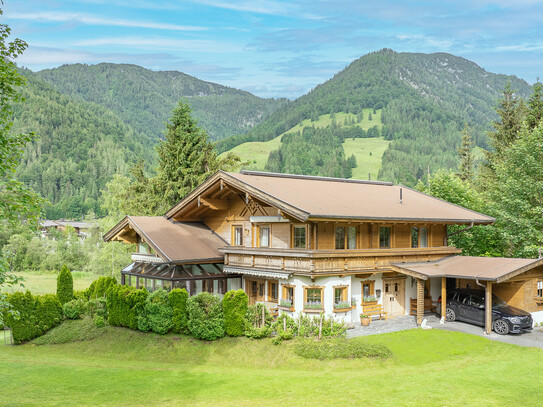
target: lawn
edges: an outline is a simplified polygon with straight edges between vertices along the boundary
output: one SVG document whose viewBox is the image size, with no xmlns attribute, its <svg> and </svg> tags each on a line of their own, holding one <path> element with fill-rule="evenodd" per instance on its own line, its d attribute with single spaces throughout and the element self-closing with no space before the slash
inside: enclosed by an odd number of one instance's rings
<svg viewBox="0 0 543 407">
<path fill-rule="evenodd" d="M 282 135 L 281 135 L 267 142 L 247 142 L 235 147 L 229 151 L 240 156 L 242 162 L 250 162 L 245 168 L 256 170 L 263 170 L 267 162 L 269 154 L 271 151 L 279 148 L 281 144 L 281 139 Z M 221 158 L 225 156 L 227 152 L 220 154 Z"/>
<path fill-rule="evenodd" d="M 353 169 L 352 178 L 357 179 L 368 179 L 368 174 L 371 173 L 371 178 L 375 181 L 382 164 L 382 157 L 390 142 L 381 138 L 366 138 L 346 139 L 343 144 L 345 155 L 347 158 L 354 154 L 357 161 L 357 167 Z"/>
<path fill-rule="evenodd" d="M 24 278 L 24 287 L 17 286 L 6 289 L 7 292 L 24 291 L 28 290 L 32 292 L 32 294 L 37 294 L 56 293 L 57 277 L 59 273 L 49 273 L 37 272 L 33 273 L 29 272 L 17 272 L 13 274 Z M 72 273 L 74 285 L 74 290 L 83 290 L 89 287 L 92 282 L 99 277 L 99 275 L 82 272 L 74 272 Z"/>
<path fill-rule="evenodd" d="M 92 329 L 87 326 L 85 336 L 92 340 L 53 345 L 0 346 L 0 399 L 4 406 L 37 405 L 113 405 L 118 406 L 155 405 L 217 405 L 236 406 L 307 405 L 422 406 L 539 405 L 541 397 L 539 388 L 543 371 L 543 352 L 539 349 L 518 347 L 460 333 L 435 330 L 413 330 L 353 339 L 387 345 L 395 355 L 389 360 L 349 360 L 319 361 L 302 359 L 292 352 L 294 341 L 286 342 L 279 346 L 272 345 L 270 339 L 255 341 L 244 338 L 227 338 L 214 342 L 202 342 L 185 336 L 145 334 L 121 328 Z M 40 341 L 50 342 L 61 337 L 61 329 L 66 332 L 85 325 L 85 321 L 68 321 Z"/>
</svg>

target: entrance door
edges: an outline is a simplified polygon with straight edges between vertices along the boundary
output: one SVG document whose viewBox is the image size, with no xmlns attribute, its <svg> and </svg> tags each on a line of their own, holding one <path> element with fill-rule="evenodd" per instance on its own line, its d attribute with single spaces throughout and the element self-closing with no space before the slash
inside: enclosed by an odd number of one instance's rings
<svg viewBox="0 0 543 407">
<path fill-rule="evenodd" d="M 396 316 L 405 314 L 405 304 L 404 300 L 405 296 L 405 279 L 388 279 L 383 281 L 384 288 L 383 303 L 383 309 L 387 312 L 389 316 Z"/>
<path fill-rule="evenodd" d="M 249 305 L 253 305 L 257 302 L 265 301 L 265 281 L 255 280 L 246 280 L 246 292 L 249 298 Z"/>
</svg>

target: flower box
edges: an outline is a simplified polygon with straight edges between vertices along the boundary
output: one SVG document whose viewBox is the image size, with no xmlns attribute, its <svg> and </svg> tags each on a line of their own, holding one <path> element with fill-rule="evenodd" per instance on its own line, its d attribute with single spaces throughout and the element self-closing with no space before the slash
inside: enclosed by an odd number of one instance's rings
<svg viewBox="0 0 543 407">
<path fill-rule="evenodd" d="M 324 311 L 324 309 L 305 308 L 304 308 L 303 312 L 306 313 L 323 313 Z"/>
<path fill-rule="evenodd" d="M 279 305 L 277 306 L 278 310 L 287 311 L 293 312 L 294 310 L 294 306 L 289 306 L 291 307 Z"/>
</svg>

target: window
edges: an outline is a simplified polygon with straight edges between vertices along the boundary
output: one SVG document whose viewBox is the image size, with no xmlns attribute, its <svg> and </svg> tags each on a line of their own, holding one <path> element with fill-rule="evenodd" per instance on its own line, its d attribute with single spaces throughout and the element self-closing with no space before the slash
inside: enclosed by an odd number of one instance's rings
<svg viewBox="0 0 543 407">
<path fill-rule="evenodd" d="M 282 298 L 280 301 L 280 305 L 286 307 L 294 307 L 294 286 L 287 285 L 283 285 L 282 288 Z"/>
<path fill-rule="evenodd" d="M 415 227 L 411 228 L 411 246 L 412 248 L 423 247 L 428 247 L 428 228 L 426 227 Z"/>
<path fill-rule="evenodd" d="M 278 300 L 278 282 L 274 281 L 268 281 L 268 301 L 277 302 Z"/>
<path fill-rule="evenodd" d="M 262 226 L 258 229 L 260 229 L 259 242 L 259 246 L 262 247 L 269 247 L 270 245 L 270 229 L 272 229 L 268 226 Z"/>
<path fill-rule="evenodd" d="M 375 281 L 363 281 L 362 284 L 362 293 L 363 301 L 376 301 L 375 294 Z"/>
<path fill-rule="evenodd" d="M 335 230 L 335 248 L 338 249 L 345 249 L 346 237 L 345 231 L 345 227 L 336 227 Z"/>
<path fill-rule="evenodd" d="M 542 298 L 543 298 L 543 280 L 539 280 L 538 282 L 537 280 L 537 297 Z"/>
<path fill-rule="evenodd" d="M 339 287 L 334 287 L 334 305 L 336 306 L 341 303 L 347 301 L 347 287 L 345 286 L 337 286 Z"/>
<path fill-rule="evenodd" d="M 356 226 L 350 226 L 346 227 L 342 226 L 335 227 L 335 249 L 357 249 L 356 234 Z"/>
<path fill-rule="evenodd" d="M 379 247 L 382 248 L 390 248 L 391 246 L 391 227 L 380 227 L 379 230 Z"/>
<path fill-rule="evenodd" d="M 470 305 L 477 307 L 483 307 L 484 305 L 484 299 L 479 296 L 475 295 L 471 295 Z"/>
<path fill-rule="evenodd" d="M 293 229 L 293 240 L 294 248 L 306 248 L 306 227 L 304 226 L 294 226 Z"/>
<path fill-rule="evenodd" d="M 243 246 L 243 226 L 233 226 L 233 245 L 236 246 Z"/>
<path fill-rule="evenodd" d="M 323 310 L 323 297 L 322 299 L 323 292 L 323 288 L 321 287 L 309 286 L 304 288 L 304 309 L 309 310 Z"/>
<path fill-rule="evenodd" d="M 139 242 L 138 245 L 138 253 L 145 254 L 150 254 L 151 252 L 150 248 L 148 244 L 144 242 Z"/>
</svg>

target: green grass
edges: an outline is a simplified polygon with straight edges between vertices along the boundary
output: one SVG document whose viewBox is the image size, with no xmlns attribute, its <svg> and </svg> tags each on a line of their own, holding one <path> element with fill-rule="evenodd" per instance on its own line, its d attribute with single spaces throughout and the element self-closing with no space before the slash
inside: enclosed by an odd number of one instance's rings
<svg viewBox="0 0 543 407">
<path fill-rule="evenodd" d="M 305 127 L 314 126 L 320 128 L 324 128 L 330 126 L 333 120 L 329 114 L 319 116 L 319 121 L 312 121 L 307 119 L 275 138 L 267 142 L 247 142 L 235 147 L 230 151 L 240 156 L 242 162 L 249 162 L 245 169 L 258 170 L 263 170 L 267 162 L 270 151 L 278 149 L 281 145 L 281 137 L 285 134 L 293 132 L 300 131 Z M 344 145 L 345 154 L 348 157 L 354 153 L 357 159 L 357 167 L 353 171 L 353 178 L 367 179 L 369 171 L 376 178 L 381 165 L 382 156 L 387 147 L 390 142 L 380 138 L 372 139 L 347 139 Z M 364 109 L 363 119 L 360 123 L 356 123 L 356 115 L 349 113 L 336 113 L 335 116 L 336 123 L 341 127 L 345 126 L 346 121 L 354 118 L 356 126 L 366 130 L 374 126 L 382 127 L 381 116 L 382 110 L 377 110 L 375 114 L 372 113 L 372 121 L 368 120 L 371 109 Z M 221 158 L 225 156 L 227 152 L 220 154 Z M 372 151 L 372 157 L 368 154 Z"/>
<path fill-rule="evenodd" d="M 58 273 L 45 273 L 37 272 L 33 273 L 29 272 L 17 272 L 13 274 L 24 278 L 23 283 L 24 287 L 17 286 L 11 287 L 6 290 L 7 292 L 24 291 L 28 290 L 32 292 L 32 294 L 37 294 L 56 293 Z M 82 272 L 74 272 L 72 273 L 74 285 L 74 290 L 83 290 L 89 287 L 92 282 L 99 277 L 99 275 Z"/>
<path fill-rule="evenodd" d="M 347 158 L 354 154 L 357 161 L 357 167 L 353 169 L 352 178 L 357 179 L 368 179 L 368 174 L 371 173 L 372 179 L 376 180 L 377 176 L 382 164 L 382 157 L 390 142 L 381 138 L 368 138 L 346 139 L 343 144 L 345 155 Z"/>
<path fill-rule="evenodd" d="M 120 328 L 105 327 L 100 335 L 91 340 L 54 345 L 0 346 L 0 399 L 5 406 L 35 405 L 107 405 L 124 406 L 145 405 L 162 406 L 189 405 L 193 406 L 208 405 L 235 406 L 318 405 L 411 406 L 482 406 L 539 405 L 541 401 L 539 389 L 543 372 L 543 353 L 541 349 L 519 347 L 465 334 L 436 330 L 413 330 L 353 339 L 355 341 L 383 344 L 392 350 L 393 358 L 386 360 L 358 359 L 340 359 L 321 361 L 298 357 L 293 352 L 296 342 L 290 341 L 274 347 L 269 339 L 255 341 L 244 338 L 227 338 L 214 342 L 198 341 L 185 336 L 145 334 Z"/>
</svg>

